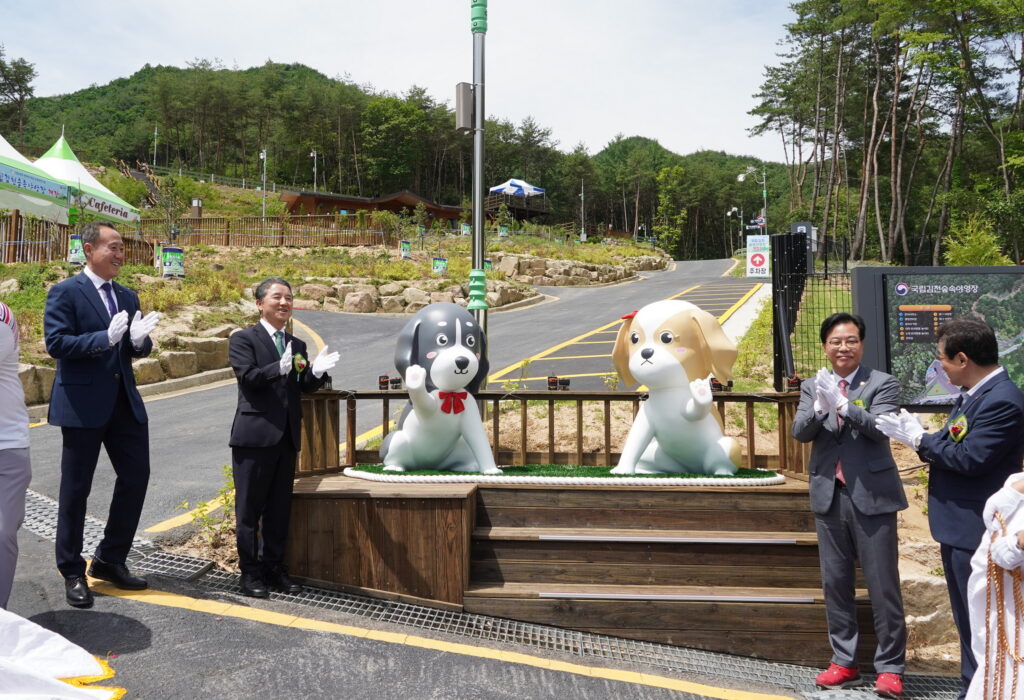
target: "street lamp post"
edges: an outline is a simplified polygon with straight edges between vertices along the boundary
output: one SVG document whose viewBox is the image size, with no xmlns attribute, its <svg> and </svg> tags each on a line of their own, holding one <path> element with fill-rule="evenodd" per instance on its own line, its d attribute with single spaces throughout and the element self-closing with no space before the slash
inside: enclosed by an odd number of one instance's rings
<svg viewBox="0 0 1024 700">
<path fill-rule="evenodd" d="M 262 194 L 262 217 L 266 218 L 266 170 L 267 154 L 265 148 L 260 151 L 259 157 L 262 165 L 262 188 L 261 186 Z"/>
<path fill-rule="evenodd" d="M 313 191 L 316 192 L 317 190 L 317 152 L 315 148 L 313 148 L 309 156 L 313 158 Z"/>
<path fill-rule="evenodd" d="M 742 182 L 750 175 L 753 175 L 753 178 L 756 183 L 762 185 L 763 205 L 763 210 L 762 215 L 764 232 L 768 234 L 767 217 L 767 206 L 766 171 L 765 167 L 762 163 L 762 176 L 759 180 L 756 176 L 757 166 L 748 166 L 746 170 L 737 176 L 737 181 Z"/>
</svg>

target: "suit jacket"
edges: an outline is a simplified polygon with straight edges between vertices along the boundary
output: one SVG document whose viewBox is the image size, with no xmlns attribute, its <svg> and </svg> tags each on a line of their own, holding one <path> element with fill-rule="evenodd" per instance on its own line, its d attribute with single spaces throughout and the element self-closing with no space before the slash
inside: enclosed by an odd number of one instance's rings
<svg viewBox="0 0 1024 700">
<path fill-rule="evenodd" d="M 832 410 L 823 421 L 814 412 L 815 378 L 808 378 L 801 384 L 801 398 L 792 429 L 793 438 L 801 442 L 813 442 L 810 460 L 810 496 L 812 509 L 819 514 L 827 513 L 832 503 L 837 460 L 841 460 L 843 472 L 852 502 L 859 511 L 868 515 L 896 512 L 907 507 L 907 501 L 887 437 L 877 430 L 874 423 L 876 416 L 898 411 L 899 383 L 893 376 L 861 365 L 852 379 L 848 392 L 849 405 L 840 427 Z"/>
<path fill-rule="evenodd" d="M 136 421 L 145 424 L 148 420 L 145 408 L 137 389 L 131 363 L 131 358 L 148 356 L 152 349 L 152 340 L 147 337 L 141 348 L 135 348 L 130 340 L 130 328 L 116 345 L 110 346 L 107 331 L 111 318 L 104 301 L 90 279 L 82 272 L 52 287 L 48 293 L 44 316 L 45 343 L 48 353 L 57 360 L 57 368 L 49 405 L 48 421 L 51 425 L 81 428 L 99 428 L 109 423 L 117 398 L 119 387 L 124 389 Z M 119 310 L 127 311 L 130 320 L 141 307 L 137 293 L 113 281 L 112 286 Z"/>
<path fill-rule="evenodd" d="M 291 342 L 293 355 L 305 358 L 308 365 L 300 372 L 295 370 L 295 361 L 287 375 L 281 375 L 279 371 L 279 354 L 273 340 L 262 325 L 258 324 L 230 335 L 229 360 L 237 378 L 238 400 L 229 442 L 230 447 L 267 447 L 277 445 L 288 430 L 296 450 L 300 447 L 301 407 L 301 392 L 313 392 L 329 378 L 326 373 L 319 379 L 312 374 L 312 359 L 308 356 L 305 343 L 289 334 L 285 334 L 285 344 Z"/>
<path fill-rule="evenodd" d="M 974 396 L 964 398 L 964 404 L 951 413 L 951 420 L 963 414 L 966 420 L 966 431 L 959 443 L 951 438 L 947 425 L 940 431 L 923 434 L 917 455 L 930 465 L 928 511 L 930 528 L 933 538 L 940 543 L 963 549 L 976 549 L 985 530 L 982 514 L 985 501 L 1000 488 L 1011 474 L 1021 471 L 1024 458 L 1024 395 L 1004 371 L 981 386 Z"/>
</svg>

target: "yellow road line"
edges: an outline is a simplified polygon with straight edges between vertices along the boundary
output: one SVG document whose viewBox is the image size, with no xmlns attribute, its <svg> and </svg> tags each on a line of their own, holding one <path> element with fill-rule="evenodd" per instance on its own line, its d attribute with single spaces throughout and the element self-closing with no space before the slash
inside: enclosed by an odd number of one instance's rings
<svg viewBox="0 0 1024 700">
<path fill-rule="evenodd" d="M 613 369 L 609 371 L 598 373 L 563 374 L 556 375 L 560 378 L 598 377 L 608 376 L 615 373 Z M 514 382 L 525 381 L 543 381 L 547 379 L 547 375 L 543 376 L 530 376 L 517 378 L 508 381 Z"/>
<path fill-rule="evenodd" d="M 739 264 L 739 260 L 733 258 L 732 260 L 733 264 L 720 276 L 724 277 L 729 276 L 732 270 Z"/>
<path fill-rule="evenodd" d="M 191 597 L 157 590 L 129 591 L 121 590 L 106 582 L 90 579 L 90 585 L 95 592 L 114 597 L 167 607 L 285 627 L 304 630 L 317 631 L 432 650 L 469 657 L 492 659 L 506 663 L 530 666 L 582 676 L 647 686 L 664 688 L 722 700 L 793 700 L 788 696 L 770 695 L 722 688 L 666 677 L 609 668 L 585 666 L 531 655 L 421 637 L 414 635 L 369 629 L 306 618 L 240 605 Z"/>
<path fill-rule="evenodd" d="M 143 531 L 149 533 L 157 533 L 164 532 L 188 523 L 192 522 L 198 508 L 197 508 L 154 525 Z M 222 507 L 224 503 L 223 497 L 218 496 L 207 503 L 206 508 L 208 513 L 212 513 Z"/>
<path fill-rule="evenodd" d="M 45 425 L 49 424 L 47 423 L 49 422 L 45 420 L 40 422 L 34 423 L 30 423 L 28 427 L 33 428 Z"/>
<path fill-rule="evenodd" d="M 722 315 L 718 318 L 719 324 L 723 323 L 751 297 L 756 292 L 763 286 L 763 283 L 758 283 L 744 295 L 729 309 Z"/>
<path fill-rule="evenodd" d="M 614 343 L 614 340 L 599 340 L 595 341 L 580 341 L 576 344 L 580 345 L 587 344 L 605 344 Z"/>
<path fill-rule="evenodd" d="M 580 359 L 607 358 L 612 356 L 609 354 L 602 354 L 598 355 L 588 355 L 566 356 L 559 356 L 539 358 L 538 361 L 552 361 L 557 360 Z"/>
<path fill-rule="evenodd" d="M 293 316 L 291 320 L 294 325 L 298 325 L 303 331 L 304 333 L 308 334 L 316 348 L 316 352 L 318 353 L 326 346 L 321 336 L 306 324 L 297 319 Z"/>
</svg>

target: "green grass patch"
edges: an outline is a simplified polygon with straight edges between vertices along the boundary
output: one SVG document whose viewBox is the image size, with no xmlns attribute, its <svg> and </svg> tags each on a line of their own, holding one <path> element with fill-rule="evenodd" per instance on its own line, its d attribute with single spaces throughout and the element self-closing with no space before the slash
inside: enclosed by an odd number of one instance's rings
<svg viewBox="0 0 1024 700">
<path fill-rule="evenodd" d="M 589 478 L 649 478 L 655 480 L 669 478 L 763 478 L 775 476 L 775 472 L 740 468 L 735 475 L 677 474 L 644 474 L 620 475 L 611 473 L 612 467 L 604 466 L 556 465 L 545 464 L 543 465 L 513 465 L 500 467 L 504 476 L 532 477 Z M 463 472 L 432 470 L 420 470 L 404 472 L 385 471 L 383 464 L 374 465 L 357 465 L 354 469 L 365 472 L 393 476 L 450 476 L 454 474 L 471 475 Z"/>
</svg>

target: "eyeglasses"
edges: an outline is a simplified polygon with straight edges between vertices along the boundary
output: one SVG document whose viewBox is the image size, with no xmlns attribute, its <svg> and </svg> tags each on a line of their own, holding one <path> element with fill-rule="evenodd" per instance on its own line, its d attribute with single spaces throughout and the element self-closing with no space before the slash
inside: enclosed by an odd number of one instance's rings
<svg viewBox="0 0 1024 700">
<path fill-rule="evenodd" d="M 842 339 L 834 338 L 827 341 L 827 345 L 833 348 L 837 348 L 843 345 L 852 348 L 859 346 L 861 342 L 859 338 L 849 337 L 851 338 Z"/>
</svg>

